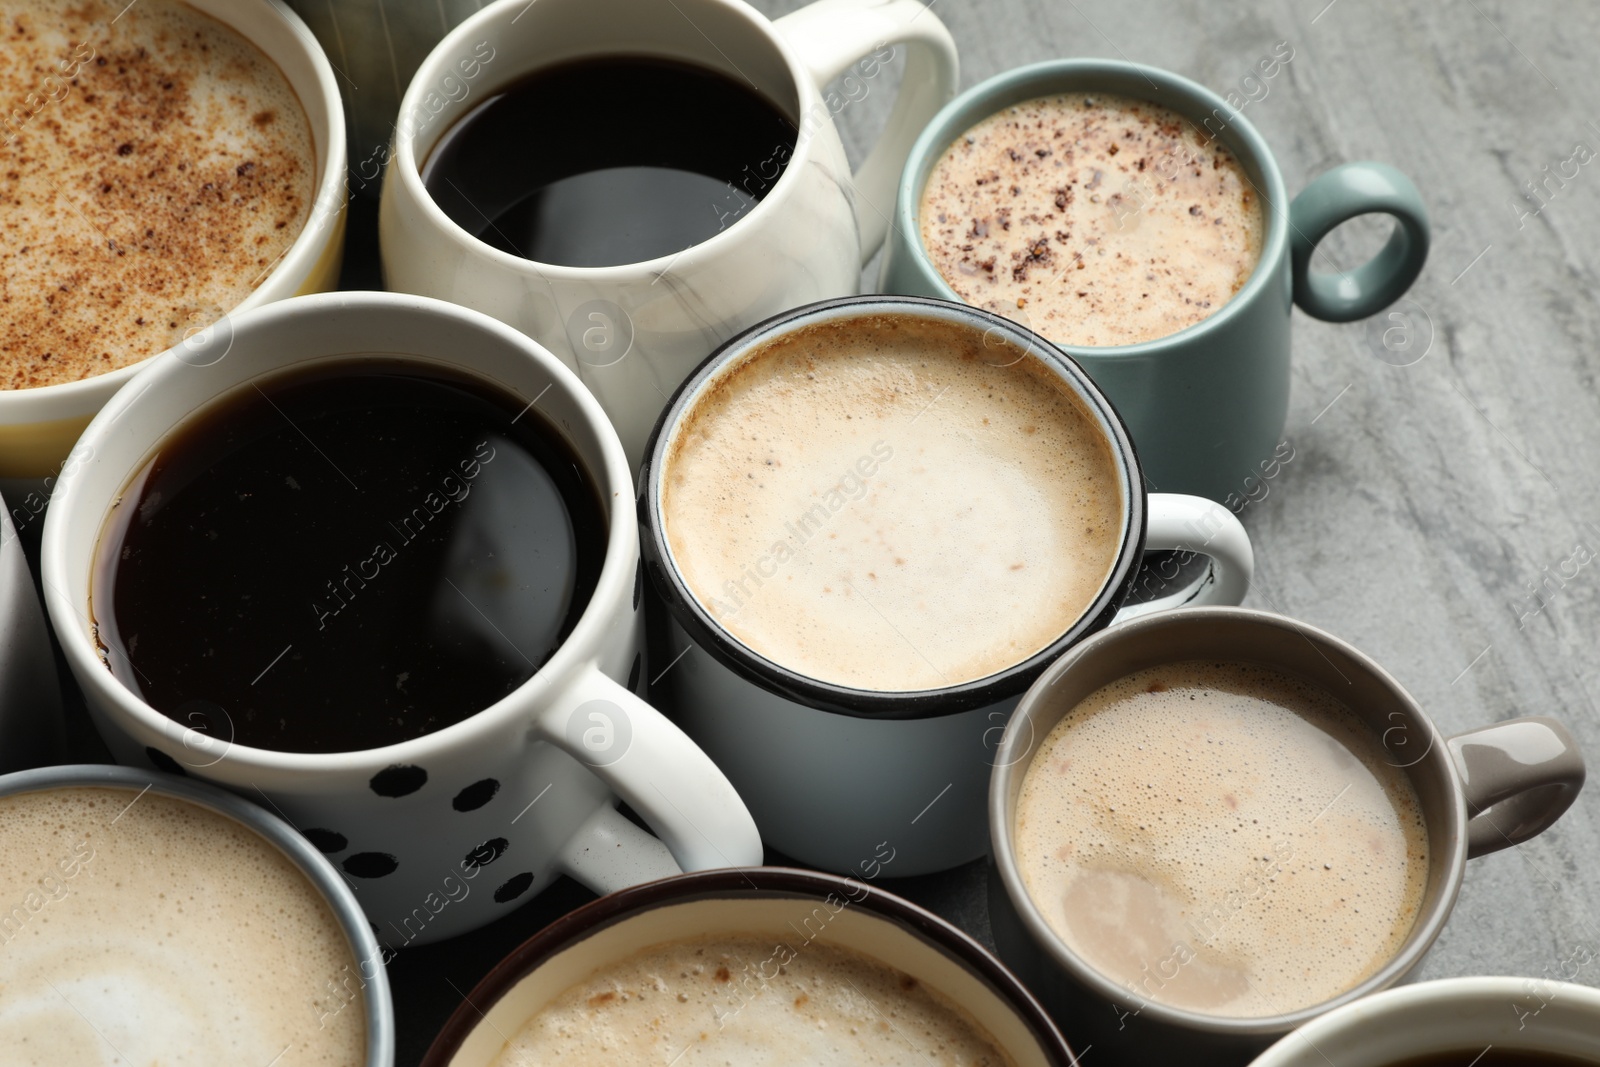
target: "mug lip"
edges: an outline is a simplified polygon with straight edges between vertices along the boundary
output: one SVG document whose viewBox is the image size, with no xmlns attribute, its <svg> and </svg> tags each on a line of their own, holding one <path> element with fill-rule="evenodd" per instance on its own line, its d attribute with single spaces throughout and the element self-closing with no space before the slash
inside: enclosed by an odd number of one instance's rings
<svg viewBox="0 0 1600 1067">
<path fill-rule="evenodd" d="M 919 719 L 955 714 L 991 705 L 1022 692 L 1063 651 L 1111 622 L 1142 559 L 1148 516 L 1146 493 L 1134 443 L 1118 411 L 1074 359 L 1052 343 L 1011 320 L 958 301 L 888 294 L 868 294 L 827 299 L 786 310 L 735 335 L 712 352 L 680 384 L 659 415 L 646 444 L 639 480 L 640 548 L 653 583 L 669 611 L 694 642 L 737 675 L 763 689 L 821 711 L 868 719 Z M 711 381 L 746 353 L 764 343 L 814 324 L 876 315 L 891 314 L 958 323 L 977 332 L 999 334 L 1064 379 L 1104 433 L 1118 471 L 1122 496 L 1122 537 L 1117 554 L 1097 594 L 1067 629 L 1033 654 L 1001 670 L 955 685 L 919 690 L 870 690 L 819 680 L 785 666 L 751 648 L 718 623 L 684 580 L 666 538 L 661 506 L 665 454 L 682 419 Z"/>
<path fill-rule="evenodd" d="M 292 293 L 275 293 L 283 278 L 309 270 L 323 252 L 322 234 L 342 217 L 346 195 L 347 145 L 342 99 L 330 60 L 300 16 L 279 0 L 229 0 L 198 11 L 244 37 L 235 24 L 239 4 L 250 4 L 281 19 L 292 32 L 312 64 L 321 101 L 308 101 L 295 94 L 314 128 L 313 112 L 320 111 L 328 127 L 328 144 L 319 153 L 314 143 L 318 175 L 307 219 L 299 234 L 264 278 L 243 300 L 229 308 L 216 322 L 288 297 Z M 123 386 L 164 352 L 154 351 L 134 362 L 87 378 L 36 387 L 0 388 L 0 426 L 72 417 Z M 282 72 L 283 63 L 252 38 L 246 39 Z M 59 413 L 36 416 L 27 410 L 45 403 Z"/>
<path fill-rule="evenodd" d="M 161 772 L 114 765 L 70 764 L 38 768 L 0 775 L 0 798 L 59 789 L 95 788 L 150 792 L 196 805 L 244 826 L 281 852 L 309 882 L 332 911 L 347 941 L 363 992 L 368 1067 L 390 1067 L 395 1060 L 396 1030 L 392 998 L 381 947 L 357 899 L 327 858 L 320 853 L 288 822 L 251 802 L 218 787 Z M 360 965 L 368 960 L 377 962 L 370 978 Z"/>
<path fill-rule="evenodd" d="M 1260 1017 L 1236 1017 L 1206 1014 L 1141 998 L 1140 1013 L 1159 1023 L 1180 1029 L 1234 1037 L 1257 1037 L 1281 1034 L 1394 984 L 1416 965 L 1439 936 L 1457 900 L 1467 860 L 1465 802 L 1460 774 L 1434 722 L 1405 688 L 1370 656 L 1325 630 L 1276 613 L 1234 606 L 1206 606 L 1161 610 L 1100 632 L 1074 646 L 1042 674 L 1019 703 L 997 747 L 988 793 L 988 815 L 992 856 L 1011 907 L 1027 930 L 1032 946 L 1100 999 L 1118 1004 L 1131 992 L 1087 963 L 1051 929 L 1023 883 L 1012 840 L 1014 813 L 1010 795 L 1013 776 L 1025 776 L 1037 744 L 1059 722 L 1066 708 L 1043 729 L 1034 724 L 1035 711 L 1059 679 L 1084 659 L 1106 646 L 1171 627 L 1203 628 L 1222 622 L 1244 622 L 1263 629 L 1290 630 L 1310 641 L 1349 657 L 1383 687 L 1415 720 L 1430 727 L 1431 749 L 1416 764 L 1430 759 L 1450 784 L 1453 802 L 1444 812 L 1423 812 L 1425 821 L 1444 818 L 1451 854 L 1444 884 L 1427 897 L 1404 945 L 1380 969 L 1336 996 L 1295 1011 Z M 1245 653 L 1236 661 L 1274 666 L 1271 661 Z"/>
<path fill-rule="evenodd" d="M 1526 983 L 1539 980 L 1555 990 L 1550 999 L 1577 1003 L 1600 1024 L 1600 989 L 1567 981 L 1498 975 L 1475 975 L 1428 980 L 1378 992 L 1335 1008 L 1275 1042 L 1252 1062 L 1251 1067 L 1288 1067 L 1301 1058 L 1300 1047 L 1321 1048 L 1325 1042 L 1340 1039 L 1358 1026 L 1365 1028 L 1380 1022 L 1402 1023 L 1407 1013 L 1436 1004 L 1450 1002 L 1467 1011 L 1476 1006 L 1500 1008 L 1507 1002 L 1527 995 Z M 1439 1051 L 1454 1052 L 1445 1041 Z M 1385 1067 L 1387 1060 L 1369 1067 Z M 1569 1055 L 1565 1049 L 1556 1055 Z"/>
<path fill-rule="evenodd" d="M 567 366 L 530 337 L 480 312 L 435 298 L 374 291 L 341 291 L 278 300 L 233 318 L 235 346 L 246 333 L 283 330 L 286 319 L 304 326 L 311 317 L 378 312 L 452 320 L 463 335 L 484 334 L 514 348 L 552 377 L 551 386 L 562 390 L 599 443 L 604 467 L 597 470 L 573 447 L 607 515 L 606 555 L 593 593 L 570 634 L 543 665 L 513 691 L 448 727 L 386 746 L 338 752 L 296 752 L 230 743 L 213 767 L 254 770 L 307 773 L 369 773 L 390 765 L 418 762 L 443 750 L 486 741 L 569 681 L 589 663 L 619 604 L 625 604 L 637 571 L 637 531 L 629 513 L 631 481 L 619 437 L 596 400 Z M 96 679 L 92 686 L 141 731 L 171 739 L 174 729 L 187 730 L 129 689 L 106 668 L 90 635 L 77 624 L 89 611 L 70 602 L 65 591 L 71 586 L 66 524 L 69 508 L 78 505 L 79 472 L 62 476 L 46 515 L 40 564 L 50 616 L 58 641 L 76 676 Z M 313 356 L 294 355 L 187 409 L 183 416 L 160 432 L 129 473 L 133 473 L 163 441 L 232 392 L 250 383 L 320 363 L 379 356 L 427 366 L 447 366 L 504 392 L 509 388 L 458 359 L 368 350 Z M 95 446 L 108 436 L 146 392 L 192 369 L 168 351 L 98 411 L 79 441 Z M 103 533 L 110 500 L 96 518 Z M 86 466 L 104 453 L 98 448 Z"/>
<path fill-rule="evenodd" d="M 1062 1067 L 1076 1067 L 1077 1057 L 1034 995 L 992 954 L 968 934 L 928 910 L 900 896 L 857 879 L 797 868 L 764 866 L 683 873 L 611 892 L 556 919 L 504 957 L 471 991 L 455 1009 L 423 1057 L 420 1067 L 446 1067 L 488 1011 L 521 981 L 558 954 L 615 925 L 658 908 L 709 900 L 786 899 L 817 901 L 839 894 L 853 907 L 897 927 L 941 952 L 985 985 L 1019 1017 L 1049 1059 Z M 863 889 L 866 895 L 858 900 L 852 897 Z"/>
<path fill-rule="evenodd" d="M 457 25 L 427 54 L 401 98 L 394 150 L 384 176 L 385 191 L 396 178 L 408 199 L 435 232 L 446 236 L 465 252 L 520 275 L 592 284 L 607 273 L 630 272 L 642 275 L 663 275 L 679 259 L 716 255 L 723 246 L 754 227 L 744 225 L 773 214 L 798 180 L 812 150 L 811 144 L 832 122 L 806 129 L 806 117 L 820 98 L 820 91 L 788 41 L 773 29 L 773 22 L 742 0 L 692 0 L 697 3 L 717 6 L 738 17 L 768 41 L 783 60 L 796 91 L 798 115 L 794 119 L 796 135 L 792 153 L 778 179 L 763 196 L 733 224 L 707 238 L 678 251 L 649 259 L 605 266 L 572 266 L 538 261 L 498 249 L 465 230 L 439 207 L 422 180 L 422 166 L 416 153 L 417 131 L 403 120 L 415 112 L 445 67 L 446 57 L 454 57 L 469 38 L 487 30 L 501 31 L 503 17 L 513 10 L 520 12 L 529 6 L 527 0 L 494 0 Z M 533 65 L 517 64 L 517 70 L 498 92 L 553 64 L 543 61 Z M 598 55 L 664 56 L 664 52 L 610 50 L 565 57 L 556 63 Z M 437 149 L 438 141 L 471 112 L 462 112 L 440 131 L 430 150 Z M 782 106 L 768 100 L 781 113 Z M 758 87 L 753 91 L 767 99 Z"/>
<path fill-rule="evenodd" d="M 944 106 L 921 132 L 910 151 L 897 188 L 895 220 L 925 280 L 945 299 L 964 302 L 934 265 L 923 241 L 919 222 L 921 194 L 934 164 L 957 136 L 1010 103 L 987 106 L 987 99 L 1016 96 L 1016 102 L 1066 92 L 1095 90 L 1078 84 L 1062 85 L 1092 75 L 1138 76 L 1155 87 L 1149 94 L 1104 90 L 1170 108 L 1195 122 L 1182 105 L 1187 99 L 1212 113 L 1232 114 L 1214 138 L 1241 157 L 1241 146 L 1260 169 L 1267 188 L 1255 190 L 1261 201 L 1265 232 L 1257 261 L 1246 283 L 1211 315 L 1174 333 L 1131 344 L 1109 345 L 1064 344 L 1076 360 L 1144 360 L 1225 328 L 1274 283 L 1276 268 L 1288 253 L 1288 201 L 1281 171 L 1264 138 L 1247 118 L 1215 92 L 1183 75 L 1147 64 L 1098 58 L 1048 60 L 1004 71 L 966 90 Z M 958 121 L 965 112 L 983 110 L 979 118 Z"/>
</svg>

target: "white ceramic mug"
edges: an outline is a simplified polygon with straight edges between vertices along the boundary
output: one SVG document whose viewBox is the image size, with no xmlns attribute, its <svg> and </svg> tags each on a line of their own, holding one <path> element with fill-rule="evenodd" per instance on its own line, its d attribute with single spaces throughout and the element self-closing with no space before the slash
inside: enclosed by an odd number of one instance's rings
<svg viewBox="0 0 1600 1067">
<path fill-rule="evenodd" d="M 864 296 L 827 301 L 788 312 L 745 332 L 709 357 L 675 394 L 653 436 L 641 480 L 640 512 L 648 570 L 670 613 L 671 669 L 665 675 L 673 690 L 675 718 L 735 782 L 769 845 L 811 866 L 854 873 L 885 839 L 894 843 L 897 877 L 946 869 L 983 856 L 990 845 L 985 811 L 990 771 L 1003 728 L 1023 691 L 1063 651 L 1113 622 L 1184 604 L 1239 604 L 1249 587 L 1254 559 L 1248 535 L 1227 508 L 1203 498 L 1146 492 L 1134 448 L 1116 411 L 1079 367 L 1059 349 L 1007 319 L 955 302 L 910 297 Z M 893 315 L 955 323 L 984 338 L 1009 343 L 1066 383 L 1100 427 L 1116 461 L 1123 503 L 1121 543 L 1114 566 L 1082 615 L 1044 649 L 985 678 L 937 689 L 891 693 L 837 685 L 799 674 L 759 654 L 731 634 L 693 594 L 674 561 L 661 523 L 665 460 L 686 417 L 753 348 L 809 326 Z M 1120 606 L 1141 578 L 1140 561 L 1145 550 L 1170 550 L 1211 559 L 1199 582 L 1135 606 Z"/>
<path fill-rule="evenodd" d="M 754 823 L 725 777 L 681 732 L 644 701 L 642 578 L 628 467 L 615 434 L 593 398 L 560 362 L 523 335 L 476 312 L 424 298 L 375 293 L 335 293 L 270 304 L 232 319 L 230 350 L 206 366 L 190 365 L 175 352 L 161 355 L 103 409 L 83 435 L 94 455 L 63 478 L 46 520 L 41 566 L 51 620 L 98 728 L 118 761 L 180 771 L 228 787 L 284 815 L 348 875 L 366 912 L 390 947 L 435 940 L 489 923 L 564 872 L 602 892 L 679 871 L 760 863 L 762 852 Z M 285 753 L 233 744 L 221 725 L 198 731 L 166 717 L 117 681 L 103 662 L 90 621 L 90 582 L 107 513 L 155 449 L 190 416 L 266 374 L 362 356 L 409 360 L 463 371 L 530 402 L 564 435 L 608 510 L 605 557 L 595 591 L 566 641 L 529 680 L 497 703 L 444 729 L 390 747 L 331 754 Z M 651 837 L 613 809 L 619 794 L 662 838 Z"/>
<path fill-rule="evenodd" d="M 187 0 L 193 7 L 233 28 L 278 65 L 306 111 L 315 152 L 315 199 L 308 223 L 278 263 L 235 311 L 240 312 L 294 295 L 329 290 L 337 285 L 342 259 L 346 195 L 345 126 L 338 85 L 328 59 L 306 25 L 282 4 L 267 0 Z M 149 361 L 143 360 L 109 372 L 72 382 L 30 389 L 0 389 L 0 490 L 6 491 L 14 519 L 36 518 L 43 510 L 59 478 L 78 437 L 95 413 Z M 213 326 L 188 337 L 183 346 L 199 352 L 212 348 Z"/>
<path fill-rule="evenodd" d="M 739 0 L 499 0 L 455 28 L 419 68 L 403 101 L 382 196 L 380 235 L 385 284 L 390 289 L 439 297 L 486 312 L 537 339 L 575 370 L 611 417 L 635 466 L 656 415 L 679 382 L 710 352 L 742 329 L 789 307 L 858 291 L 861 266 L 884 242 L 900 169 L 922 126 L 956 90 L 957 55 L 948 31 L 920 0 L 822 0 L 774 22 Z M 620 53 L 673 56 L 750 82 L 797 125 L 800 135 L 784 172 L 757 205 L 715 236 L 676 255 L 613 267 L 568 267 L 536 263 L 488 246 L 448 218 L 424 188 L 419 167 L 452 124 L 487 96 L 543 65 L 583 55 Z M 857 97 L 874 90 L 887 46 L 906 52 L 906 68 L 897 102 L 881 139 L 853 176 L 831 116 Z M 843 75 L 843 93 L 823 89 Z M 582 151 L 572 144 L 551 151 Z"/>
<path fill-rule="evenodd" d="M 1460 1054 L 1459 1065 L 1469 1067 L 1492 1046 L 1499 1054 L 1520 1060 L 1541 1053 L 1574 1062 L 1600 1064 L 1600 989 L 1566 982 L 1514 977 L 1463 977 L 1423 982 L 1364 997 L 1317 1018 L 1284 1037 L 1252 1061 L 1251 1067 L 1399 1067 L 1414 1059 L 1435 1054 Z M 1575 976 L 1594 960 L 1591 948 L 1581 945 L 1563 952 L 1558 967 Z"/>
</svg>

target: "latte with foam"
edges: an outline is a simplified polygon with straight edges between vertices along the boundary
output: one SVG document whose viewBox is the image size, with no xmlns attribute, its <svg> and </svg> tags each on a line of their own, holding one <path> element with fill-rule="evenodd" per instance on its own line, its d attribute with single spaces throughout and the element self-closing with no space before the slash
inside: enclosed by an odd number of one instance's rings
<svg viewBox="0 0 1600 1067">
<path fill-rule="evenodd" d="M 0 797 L 0 1048 L 8 1065 L 71 1067 L 120 1063 L 210 1066 L 225 1064 L 289 1067 L 355 1067 L 366 1061 L 363 1002 L 349 978 L 357 973 L 349 944 L 332 910 L 304 874 L 270 843 L 242 824 L 184 800 L 122 788 L 57 788 Z"/>
<path fill-rule="evenodd" d="M 1262 1018 L 1323 1003 L 1364 981 L 1397 954 L 1413 927 L 1426 891 L 1429 847 L 1415 788 L 1366 725 L 1330 694 L 1268 667 L 1188 661 L 1139 671 L 1093 692 L 1051 730 L 1032 759 L 1017 800 L 1014 849 L 1027 892 L 1054 932 L 1085 962 L 1128 991 L 1131 1007 L 1146 1000 L 1220 1016 Z"/>
<path fill-rule="evenodd" d="M 85 0 L 69 5 L 53 0 L 0 0 L 7 41 L 0 60 L 0 150 L 7 178 L 0 193 L 0 277 L 5 278 L 5 300 L 0 305 L 0 388 L 41 387 L 80 380 L 152 357 L 216 321 L 250 295 L 292 245 L 310 217 L 316 172 L 310 121 L 286 78 L 269 58 L 239 33 L 177 0 Z"/>
<path fill-rule="evenodd" d="M 622 1067 L 763 1064 L 799 1067 L 827 1064 L 857 1067 L 1011 1067 L 988 1033 L 961 1008 L 908 975 L 868 957 L 837 946 L 812 943 L 794 947 L 752 934 L 701 938 L 653 946 L 599 970 L 543 1007 L 508 1041 L 492 1064 L 497 1067 L 552 1063 Z"/>
<path fill-rule="evenodd" d="M 918 212 L 922 243 L 933 264 L 956 293 L 967 302 L 1016 319 L 1059 344 L 1091 346 L 1125 345 L 1163 337 L 1195 324 L 1218 312 L 1249 279 L 1261 254 L 1264 225 L 1258 192 L 1232 152 L 1201 127 L 1166 107 L 1113 94 L 1078 92 L 1026 100 L 986 118 L 952 143 L 927 178 Z"/>
<path fill-rule="evenodd" d="M 808 325 L 761 345 L 718 374 L 680 421 L 666 449 L 661 501 L 663 527 L 674 562 L 697 599 L 733 637 L 771 661 L 815 679 L 869 691 L 934 690 L 982 678 L 1020 663 L 1048 646 L 1076 623 L 1103 589 L 1119 554 L 1124 530 L 1123 474 L 1105 432 L 1067 382 L 1039 358 L 971 325 L 880 313 Z"/>
</svg>

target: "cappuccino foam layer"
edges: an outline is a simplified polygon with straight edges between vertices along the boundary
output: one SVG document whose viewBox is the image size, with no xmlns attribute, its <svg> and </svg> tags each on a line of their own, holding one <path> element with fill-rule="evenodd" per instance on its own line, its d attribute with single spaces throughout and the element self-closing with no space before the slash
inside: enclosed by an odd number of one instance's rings
<svg viewBox="0 0 1600 1067">
<path fill-rule="evenodd" d="M 850 950 L 813 943 L 796 948 L 754 935 L 735 935 L 655 945 L 598 971 L 539 1010 L 503 1047 L 493 1067 L 525 1067 L 532 1064 L 591 1064 L 602 1067 L 658 1067 L 665 1064 L 842 1065 L 849 1067 L 1003 1067 L 1013 1062 L 995 1047 L 992 1037 L 961 1008 L 908 975 Z"/>
<path fill-rule="evenodd" d="M 1409 779 L 1366 726 L 1328 693 L 1268 668 L 1187 661 L 1137 672 L 1094 692 L 1050 731 L 1032 760 L 1018 796 L 1015 827 L 1016 858 L 1029 895 L 1055 933 L 1091 966 L 1129 991 L 1131 1010 L 1147 1000 L 1214 1015 L 1262 1018 L 1326 1002 L 1368 978 L 1397 954 L 1415 923 L 1426 891 L 1429 849 L 1419 802 Z"/>
<path fill-rule="evenodd" d="M 341 927 L 317 890 L 276 848 L 243 825 L 186 801 L 119 788 L 65 788 L 0 797 L 0 1047 L 4 1063 L 32 1067 L 96 1067 L 114 1064 L 209 1067 L 225 1064 L 285 1067 L 355 1067 L 365 1062 L 365 1024 L 357 971 Z"/>
<path fill-rule="evenodd" d="M 238 33 L 177 0 L 86 0 L 68 5 L 52 0 L 0 0 L 6 47 L 0 53 L 0 255 L 0 389 L 45 386 L 87 378 L 154 356 L 219 319 L 251 294 L 297 238 L 311 214 L 316 162 L 309 121 L 289 82 L 271 60 Z"/>
<path fill-rule="evenodd" d="M 985 119 L 956 139 L 930 173 L 923 191 L 919 214 L 922 242 L 935 267 L 964 301 L 1015 319 L 1060 344 L 1089 346 L 1124 345 L 1167 336 L 1214 315 L 1247 282 L 1260 256 L 1264 227 L 1257 192 L 1231 151 L 1190 120 L 1166 107 L 1108 93 L 1066 93 L 1022 102 Z"/>
<path fill-rule="evenodd" d="M 681 422 L 667 450 L 661 501 L 665 533 L 677 566 L 696 597 L 728 632 L 757 653 L 805 676 L 859 689 L 899 691 L 935 689 L 982 678 L 1026 660 L 1070 629 L 1099 595 L 1118 556 L 1123 529 L 1122 475 L 1103 431 L 1067 385 L 1039 359 L 970 326 L 896 315 L 866 315 L 808 326 L 762 345 L 715 379 Z"/>
</svg>

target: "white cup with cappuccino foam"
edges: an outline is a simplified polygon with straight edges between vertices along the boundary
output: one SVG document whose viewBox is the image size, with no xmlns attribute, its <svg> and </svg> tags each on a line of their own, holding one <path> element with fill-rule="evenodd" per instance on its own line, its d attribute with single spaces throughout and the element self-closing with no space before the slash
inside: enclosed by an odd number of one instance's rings
<svg viewBox="0 0 1600 1067">
<path fill-rule="evenodd" d="M 1070 358 L 1041 338 L 995 314 L 947 301 L 863 296 L 824 302 L 781 315 L 731 340 L 690 376 L 661 417 L 648 450 L 640 504 L 647 567 L 672 616 L 663 679 L 673 687 L 679 721 L 737 785 L 770 848 L 824 869 L 851 871 L 886 838 L 896 842 L 896 876 L 945 869 L 981 856 L 988 849 L 983 797 L 1001 730 L 1022 690 L 1061 652 L 1114 621 L 1180 603 L 1239 603 L 1248 587 L 1253 559 L 1248 536 L 1227 508 L 1199 498 L 1146 493 L 1132 445 L 1115 410 Z M 1124 607 L 1147 548 L 1210 558 L 1201 581 L 1134 607 Z"/>
<path fill-rule="evenodd" d="M 0 66 L 0 80 L 17 89 L 18 106 L 0 116 L 0 138 L 24 146 L 35 161 L 27 190 L 56 188 L 57 202 L 33 202 L 21 222 L 43 221 L 38 237 L 65 241 L 82 231 L 77 257 L 31 282 L 22 259 L 7 260 L 14 301 L 0 329 L 61 341 L 67 350 L 41 354 L 33 341 L 14 347 L 0 371 L 0 484 L 18 526 L 36 524 L 59 478 L 90 456 L 73 445 L 96 412 L 151 359 L 170 348 L 201 367 L 225 357 L 229 341 L 226 315 L 288 297 L 336 288 L 342 259 L 346 195 L 345 125 L 338 82 L 326 55 L 300 18 L 274 0 L 169 0 L 130 7 L 102 0 L 71 9 L 31 0 L 10 12 L 32 20 L 34 57 L 19 52 L 11 67 Z M 142 123 L 122 114 L 120 127 L 95 109 L 116 110 L 164 93 L 181 95 L 184 114 Z M 68 309 L 81 328 L 60 336 L 37 329 L 63 281 L 92 295 Z M 245 188 L 254 177 L 291 171 L 293 203 L 276 203 L 269 190 Z M 101 266 L 74 280 L 68 267 L 115 252 L 118 265 L 138 264 L 131 274 L 106 279 Z M 173 42 L 198 33 L 222 62 L 202 61 Z M 94 141 L 109 129 L 129 138 L 94 155 Z M 284 159 L 276 172 L 251 152 L 270 146 Z M 101 280 L 135 292 L 93 296 Z M 262 216 L 281 209 L 286 223 L 280 230 Z M 253 135 L 283 127 L 280 140 Z M 216 209 L 218 197 L 225 197 L 236 210 Z M 246 247 L 271 250 L 257 258 Z"/>
</svg>

